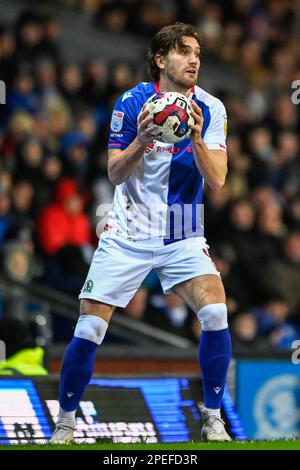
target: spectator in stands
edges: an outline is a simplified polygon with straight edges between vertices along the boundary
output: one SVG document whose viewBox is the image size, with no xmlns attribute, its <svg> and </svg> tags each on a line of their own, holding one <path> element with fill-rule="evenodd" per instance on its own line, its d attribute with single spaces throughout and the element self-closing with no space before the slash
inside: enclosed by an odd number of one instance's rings
<svg viewBox="0 0 300 470">
<path fill-rule="evenodd" d="M 0 246 L 5 242 L 7 235 L 9 232 L 11 228 L 12 222 L 10 216 L 11 199 L 9 194 L 8 191 L 2 190 L 0 186 Z"/>
<path fill-rule="evenodd" d="M 26 66 L 24 65 L 19 67 L 13 76 L 13 84 L 12 89 L 8 91 L 7 98 L 7 111 L 9 116 L 13 112 L 18 109 L 22 109 L 28 113 L 32 114 L 38 111 L 38 99 L 34 89 L 35 84 L 34 81 L 32 71 L 28 65 Z"/>
<path fill-rule="evenodd" d="M 41 177 L 39 181 L 36 181 L 35 188 L 35 203 L 36 213 L 40 213 L 43 208 L 51 203 L 54 199 L 55 191 L 55 187 L 59 179 L 61 178 L 63 170 L 62 160 L 56 155 L 49 154 L 44 157 L 41 168 Z"/>
<path fill-rule="evenodd" d="M 37 226 L 39 242 L 42 249 L 47 255 L 51 256 L 55 254 L 63 247 L 67 245 L 81 246 L 90 242 L 90 228 L 89 221 L 83 210 L 84 203 L 83 198 L 80 194 L 78 187 L 75 181 L 69 178 L 64 178 L 58 183 L 55 196 L 55 202 L 44 209 L 40 216 Z"/>
<path fill-rule="evenodd" d="M 249 191 L 248 175 L 252 165 L 249 155 L 243 151 L 241 139 L 238 135 L 232 134 L 234 135 L 229 136 L 227 140 L 228 153 L 230 156 L 229 166 L 229 170 L 226 183 L 227 190 L 229 191 L 231 199 L 236 199 L 248 197 Z"/>
<path fill-rule="evenodd" d="M 242 311 L 235 317 L 232 323 L 232 333 L 233 349 L 235 353 L 248 352 L 266 349 L 270 346 L 270 344 L 267 339 L 263 340 L 259 339 L 258 328 L 258 324 L 256 319 L 254 315 L 250 312 L 246 311 Z"/>
<path fill-rule="evenodd" d="M 84 102 L 81 95 L 82 91 L 83 81 L 81 70 L 77 64 L 72 64 L 72 63 L 64 66 L 61 71 L 59 80 L 60 84 L 60 90 L 63 97 L 71 108 L 74 111 L 84 105 Z"/>
<path fill-rule="evenodd" d="M 109 85 L 108 90 L 109 95 L 115 100 L 117 95 L 118 96 L 124 91 L 129 89 L 133 87 L 136 81 L 133 65 L 128 62 L 117 62 L 119 63 L 112 64 L 110 72 L 110 81 Z"/>
<path fill-rule="evenodd" d="M 283 213 L 282 209 L 278 203 L 274 202 L 259 211 L 257 222 L 257 227 L 255 235 L 256 240 L 255 245 L 259 262 L 263 264 L 267 260 L 279 256 L 282 242 L 287 233 L 287 229 L 283 221 Z"/>
<path fill-rule="evenodd" d="M 34 185 L 29 181 L 24 179 L 20 179 L 14 182 L 12 189 L 12 204 L 10 216 L 11 220 L 11 225 L 9 233 L 9 238 L 18 239 L 24 235 L 31 240 L 35 226 L 34 217 Z"/>
<path fill-rule="evenodd" d="M 90 237 L 91 237 L 89 220 L 83 211 L 84 203 L 84 198 L 79 192 L 79 188 L 74 180 L 69 178 L 62 178 L 56 187 L 55 202 L 45 207 L 40 216 L 37 225 L 37 234 L 40 246 L 42 250 L 48 257 L 46 273 L 46 277 L 49 283 L 54 287 L 69 293 L 74 293 L 78 291 L 86 273 L 88 265 L 86 255 L 89 251 Z"/>
<path fill-rule="evenodd" d="M 206 231 L 205 235 L 207 239 L 212 240 L 212 242 L 216 242 L 223 239 L 223 235 L 218 228 L 221 226 L 226 226 L 228 219 L 228 206 L 230 199 L 231 195 L 227 184 L 225 184 L 221 190 L 217 191 L 213 191 L 208 188 L 207 187 L 204 208 L 205 223 L 206 225 Z"/>
<path fill-rule="evenodd" d="M 42 56 L 44 52 L 43 43 L 44 35 L 42 17 L 39 13 L 32 11 L 28 10 L 24 10 L 18 20 L 16 24 L 17 50 L 17 56 L 18 62 L 29 62 L 37 59 Z"/>
<path fill-rule="evenodd" d="M 41 167 L 43 159 L 43 149 L 40 141 L 32 136 L 27 138 L 18 146 L 17 153 L 17 164 L 16 168 L 15 177 L 19 177 L 30 181 L 33 185 L 40 180 L 41 176 L 42 176 Z"/>
<path fill-rule="evenodd" d="M 238 311 L 248 306 L 252 300 L 251 296 L 251 292 L 245 280 L 242 272 L 240 272 L 236 254 L 230 246 L 220 244 L 215 246 L 211 253 L 212 258 L 217 268 L 221 275 L 226 293 L 227 307 L 229 315 L 232 315 Z"/>
<path fill-rule="evenodd" d="M 276 292 L 285 299 L 291 311 L 299 315 L 300 309 L 300 291 L 299 287 L 300 283 L 300 232 L 291 232 L 286 238 L 283 244 L 283 252 L 282 256 L 273 259 L 269 259 L 264 265 L 263 269 L 259 269 L 257 273 L 260 279 L 261 285 L 265 290 L 267 292 Z"/>
<path fill-rule="evenodd" d="M 126 4 L 122 2 L 114 0 L 112 0 L 109 2 L 100 3 L 98 10 L 95 16 L 96 23 L 107 29 L 107 30 L 116 34 L 123 32 L 127 28 L 129 21 L 129 16 L 128 5 L 126 8 Z"/>
<path fill-rule="evenodd" d="M 298 339 L 300 334 L 300 329 L 290 317 L 289 319 L 290 313 L 288 304 L 282 296 L 277 295 L 271 297 L 261 308 L 257 307 L 250 310 L 255 317 L 258 324 L 258 333 L 260 337 L 268 337 L 273 346 L 279 349 L 290 349 L 294 340 Z"/>
<path fill-rule="evenodd" d="M 107 68 L 103 62 L 98 58 L 94 58 L 89 60 L 84 64 L 83 71 L 84 78 L 83 79 L 83 97 L 86 103 L 93 106 L 99 106 L 108 99 L 106 92 L 107 85 L 108 81 L 108 72 Z"/>
<path fill-rule="evenodd" d="M 229 214 L 229 225 L 225 228 L 223 236 L 224 242 L 226 246 L 230 247 L 234 255 L 234 268 L 239 274 L 242 285 L 247 286 L 248 294 L 254 302 L 259 301 L 261 293 L 258 288 L 257 281 L 257 271 L 260 267 L 259 254 L 255 243 L 254 243 L 256 211 L 254 206 L 249 199 L 240 199 L 232 203 Z"/>
</svg>

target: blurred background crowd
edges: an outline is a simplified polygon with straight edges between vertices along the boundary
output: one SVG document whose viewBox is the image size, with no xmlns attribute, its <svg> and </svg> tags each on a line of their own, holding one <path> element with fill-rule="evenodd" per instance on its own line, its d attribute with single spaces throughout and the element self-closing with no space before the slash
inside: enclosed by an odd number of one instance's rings
<svg viewBox="0 0 300 470">
<path fill-rule="evenodd" d="M 211 254 L 223 278 L 228 300 L 229 317 L 235 351 L 246 351 L 275 348 L 289 349 L 293 340 L 300 338 L 300 106 L 292 101 L 292 82 L 300 78 L 300 3 L 296 0 L 231 0 L 227 1 L 185 0 L 64 0 L 50 3 L 73 14 L 84 16 L 91 32 L 112 35 L 122 41 L 145 44 L 142 56 L 108 60 L 103 42 L 96 45 L 98 53 L 71 61 L 63 55 L 61 45 L 64 29 L 59 15 L 37 7 L 45 2 L 29 2 L 12 22 L 0 22 L 0 79 L 6 83 L 6 105 L 0 105 L 0 254 L 6 276 L 22 284 L 39 283 L 76 297 L 82 287 L 102 226 L 96 213 L 97 205 L 112 202 L 114 189 L 107 178 L 107 138 L 112 108 L 118 96 L 141 80 L 146 80 L 146 49 L 151 36 L 163 26 L 180 20 L 198 26 L 202 40 L 200 86 L 223 100 L 228 114 L 228 140 L 229 172 L 225 187 L 220 191 L 205 190 L 205 228 Z M 163 296 L 156 278 L 151 273 L 123 313 L 198 342 L 201 327 L 177 295 Z M 84 40 L 84 32 L 77 31 L 78 41 Z M 0 309 L 10 308 L 2 300 Z M 60 338 L 54 330 L 54 341 Z"/>
</svg>

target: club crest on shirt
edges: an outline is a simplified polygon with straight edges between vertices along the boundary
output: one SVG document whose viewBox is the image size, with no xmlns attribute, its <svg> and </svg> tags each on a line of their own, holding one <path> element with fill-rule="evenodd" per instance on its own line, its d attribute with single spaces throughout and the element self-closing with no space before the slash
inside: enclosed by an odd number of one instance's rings
<svg viewBox="0 0 300 470">
<path fill-rule="evenodd" d="M 111 126 L 112 131 L 119 132 L 122 128 L 123 126 L 124 112 L 118 111 L 119 110 L 114 110 L 112 115 Z"/>
</svg>

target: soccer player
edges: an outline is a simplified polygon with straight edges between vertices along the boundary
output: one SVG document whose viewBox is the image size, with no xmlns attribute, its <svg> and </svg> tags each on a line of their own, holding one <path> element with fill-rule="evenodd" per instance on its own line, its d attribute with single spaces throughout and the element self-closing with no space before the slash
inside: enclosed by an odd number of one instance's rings
<svg viewBox="0 0 300 470">
<path fill-rule="evenodd" d="M 65 353 L 61 374 L 59 401 L 60 405 L 59 416 L 51 443 L 67 443 L 72 441 L 75 427 L 75 413 L 84 391 L 92 376 L 96 349 L 102 342 L 115 307 L 125 307 L 133 296 L 148 273 L 154 269 L 159 277 L 165 294 L 173 291 L 180 295 L 197 315 L 202 327 L 199 355 L 203 383 L 204 403 L 202 407 L 202 437 L 209 441 L 230 441 L 219 413 L 231 354 L 231 342 L 228 327 L 224 288 L 219 274 L 210 257 L 203 231 L 203 222 L 199 205 L 201 208 L 204 180 L 214 190 L 219 190 L 224 184 L 227 171 L 226 136 L 226 110 L 220 101 L 196 85 L 200 66 L 200 43 L 197 31 L 193 26 L 179 23 L 162 28 L 153 38 L 148 53 L 148 62 L 153 81 L 149 83 L 141 83 L 121 96 L 116 103 L 112 116 L 109 142 L 108 177 L 116 187 L 112 210 L 106 227 L 100 238 L 86 281 L 80 294 L 80 315 L 72 340 Z M 158 130 L 145 106 L 145 102 L 154 94 L 169 91 L 179 92 L 192 100 L 194 123 L 190 125 L 192 132 L 190 136 L 177 144 L 161 143 L 155 135 Z"/>
</svg>

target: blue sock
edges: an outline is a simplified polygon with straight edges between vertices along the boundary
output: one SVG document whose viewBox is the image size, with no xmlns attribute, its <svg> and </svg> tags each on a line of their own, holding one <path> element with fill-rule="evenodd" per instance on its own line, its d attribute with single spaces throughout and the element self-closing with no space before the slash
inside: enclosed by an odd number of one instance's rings
<svg viewBox="0 0 300 470">
<path fill-rule="evenodd" d="M 219 409 L 221 406 L 222 399 L 226 382 L 226 377 L 231 355 L 231 340 L 229 330 L 228 328 L 217 331 L 202 331 L 200 342 L 199 355 L 199 360 L 202 373 L 202 377 L 204 396 L 204 404 L 206 408 L 215 409 Z"/>
<path fill-rule="evenodd" d="M 66 411 L 71 411 L 76 410 L 86 387 L 90 381 L 93 375 L 95 352 L 98 346 L 95 342 L 76 337 L 74 336 L 65 353 L 61 374 L 59 400 L 60 406 Z"/>
</svg>

